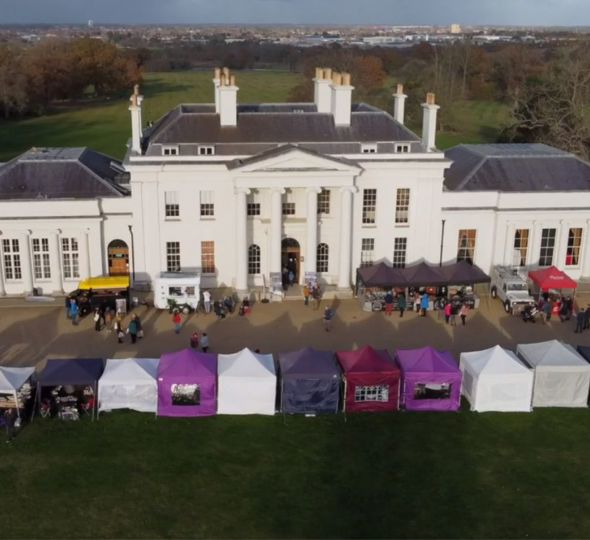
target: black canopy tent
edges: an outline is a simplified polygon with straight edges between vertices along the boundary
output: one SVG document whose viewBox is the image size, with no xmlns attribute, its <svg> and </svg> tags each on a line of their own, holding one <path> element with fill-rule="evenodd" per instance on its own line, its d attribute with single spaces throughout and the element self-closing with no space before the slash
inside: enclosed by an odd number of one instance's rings
<svg viewBox="0 0 590 540">
<path fill-rule="evenodd" d="M 362 297 L 364 309 L 369 310 L 380 310 L 379 304 L 383 302 L 384 290 L 399 289 L 415 289 L 431 287 L 437 288 L 462 285 L 473 285 L 479 283 L 487 283 L 491 279 L 480 268 L 465 261 L 455 263 L 439 267 L 422 262 L 406 268 L 393 268 L 382 262 L 375 265 L 359 268 L 357 272 L 356 290 L 357 296 Z M 446 298 L 446 290 L 442 295 Z"/>
</svg>

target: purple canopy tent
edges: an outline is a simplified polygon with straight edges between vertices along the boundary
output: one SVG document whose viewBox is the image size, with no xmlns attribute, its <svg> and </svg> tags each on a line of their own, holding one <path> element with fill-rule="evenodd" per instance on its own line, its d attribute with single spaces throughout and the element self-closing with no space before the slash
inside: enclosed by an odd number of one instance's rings
<svg viewBox="0 0 590 540">
<path fill-rule="evenodd" d="M 157 375 L 158 393 L 158 405 L 157 416 L 192 417 L 216 415 L 217 407 L 217 355 L 201 353 L 191 349 L 185 349 L 178 352 L 163 354 L 160 359 Z"/>
<path fill-rule="evenodd" d="M 395 357 L 401 369 L 402 375 L 402 385 L 401 400 L 407 410 L 436 411 L 456 411 L 460 408 L 461 372 L 451 353 L 438 351 L 430 347 L 420 349 L 406 350 L 398 350 Z"/>
</svg>

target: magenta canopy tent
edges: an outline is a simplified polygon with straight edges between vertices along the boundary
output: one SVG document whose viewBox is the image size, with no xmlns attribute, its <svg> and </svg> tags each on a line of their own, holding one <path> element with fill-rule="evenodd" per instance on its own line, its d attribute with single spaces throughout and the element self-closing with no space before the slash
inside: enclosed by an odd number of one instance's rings
<svg viewBox="0 0 590 540">
<path fill-rule="evenodd" d="M 442 352 L 429 347 L 419 349 L 405 350 L 398 350 L 395 358 L 402 371 L 402 382 L 401 401 L 407 410 L 436 411 L 457 411 L 460 406 L 460 395 L 462 375 L 457 363 L 449 352 Z"/>
<path fill-rule="evenodd" d="M 193 417 L 215 415 L 217 408 L 217 356 L 213 354 L 200 353 L 192 349 L 185 349 L 178 352 L 163 354 L 160 359 L 157 376 L 158 392 L 158 416 Z"/>
</svg>

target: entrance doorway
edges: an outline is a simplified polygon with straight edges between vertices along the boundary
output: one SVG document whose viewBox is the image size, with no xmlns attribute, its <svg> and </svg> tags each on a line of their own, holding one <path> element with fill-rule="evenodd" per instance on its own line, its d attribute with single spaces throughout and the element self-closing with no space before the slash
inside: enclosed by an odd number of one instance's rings
<svg viewBox="0 0 590 540">
<path fill-rule="evenodd" d="M 129 275 L 129 249 L 126 243 L 121 240 L 112 240 L 108 246 L 108 258 L 109 274 L 110 276 Z"/>
<path fill-rule="evenodd" d="M 295 284 L 299 283 L 300 271 L 300 245 L 294 238 L 285 238 L 282 242 L 282 258 L 281 262 L 282 268 L 282 276 L 284 289 L 288 286 L 290 281 L 289 278 L 291 272 L 293 276 L 293 283 Z"/>
</svg>

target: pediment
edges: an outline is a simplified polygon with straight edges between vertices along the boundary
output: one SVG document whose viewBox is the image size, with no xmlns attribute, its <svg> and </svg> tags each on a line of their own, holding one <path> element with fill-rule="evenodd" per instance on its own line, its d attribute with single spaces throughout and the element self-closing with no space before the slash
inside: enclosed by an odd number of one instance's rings
<svg viewBox="0 0 590 540">
<path fill-rule="evenodd" d="M 360 167 L 353 163 L 346 160 L 323 155 L 308 150 L 304 150 L 294 147 L 284 147 L 244 160 L 241 164 L 237 164 L 234 168 L 244 173 L 275 173 L 279 172 L 290 173 L 294 172 L 303 173 L 341 172 L 352 173 L 360 171 Z"/>
</svg>

